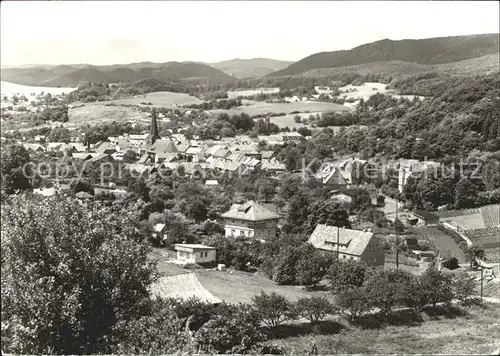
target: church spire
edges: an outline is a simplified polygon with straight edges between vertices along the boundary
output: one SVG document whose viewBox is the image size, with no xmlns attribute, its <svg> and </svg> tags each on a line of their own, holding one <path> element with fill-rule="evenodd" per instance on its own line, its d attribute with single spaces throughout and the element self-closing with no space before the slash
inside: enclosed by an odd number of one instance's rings
<svg viewBox="0 0 500 356">
<path fill-rule="evenodd" d="M 154 107 L 152 110 L 152 118 L 150 128 L 150 132 L 148 138 L 148 142 L 150 145 L 154 144 L 155 141 L 160 138 L 159 131 L 156 118 L 156 112 Z"/>
</svg>

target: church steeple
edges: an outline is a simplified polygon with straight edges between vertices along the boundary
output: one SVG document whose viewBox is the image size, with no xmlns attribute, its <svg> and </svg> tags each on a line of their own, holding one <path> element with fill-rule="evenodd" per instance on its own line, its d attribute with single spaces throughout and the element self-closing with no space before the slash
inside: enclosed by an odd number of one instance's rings
<svg viewBox="0 0 500 356">
<path fill-rule="evenodd" d="M 154 107 L 152 110 L 152 118 L 150 128 L 150 132 L 148 138 L 148 143 L 149 145 L 153 145 L 156 140 L 160 138 L 159 131 L 156 118 L 156 112 Z"/>
</svg>

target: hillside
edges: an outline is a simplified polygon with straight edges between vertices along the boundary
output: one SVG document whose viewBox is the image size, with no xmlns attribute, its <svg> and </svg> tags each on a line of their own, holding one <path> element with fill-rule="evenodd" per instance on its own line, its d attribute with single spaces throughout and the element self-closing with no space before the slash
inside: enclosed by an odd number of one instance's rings
<svg viewBox="0 0 500 356">
<path fill-rule="evenodd" d="M 241 59 L 240 58 L 209 64 L 212 67 L 222 71 L 227 74 L 241 79 L 244 78 L 250 78 L 261 77 L 271 73 L 285 68 L 294 62 L 283 61 L 265 58 Z"/>
<path fill-rule="evenodd" d="M 413 64 L 431 65 L 448 63 L 466 60 L 499 53 L 499 34 L 475 35 L 444 37 L 417 40 L 409 39 L 397 41 L 386 39 L 362 45 L 349 50 L 316 53 L 290 65 L 286 68 L 269 74 L 269 76 L 288 76 L 301 74 L 310 70 L 318 68 L 326 68 L 352 66 L 377 62 L 396 61 L 409 62 Z"/>
<path fill-rule="evenodd" d="M 436 71 L 435 72 L 475 75 L 487 74 L 499 71 L 500 54 L 491 54 L 477 58 L 437 65 L 428 65 L 399 61 L 394 61 L 376 62 L 365 64 L 350 66 L 327 68 L 320 68 L 312 69 L 300 74 L 302 76 L 311 77 L 331 76 L 346 73 L 356 73 L 361 75 L 365 75 L 375 73 L 394 75 L 403 75 Z"/>
<path fill-rule="evenodd" d="M 80 65 L 62 65 L 49 68 L 2 68 L 1 74 L 2 80 L 18 84 L 38 86 L 63 87 L 75 87 L 85 82 L 106 83 L 129 82 L 147 78 L 155 78 L 161 80 L 180 80 L 193 78 L 207 80 L 210 82 L 225 83 L 235 80 L 231 76 L 219 70 L 205 64 L 190 62 L 182 62 L 154 63 L 145 62 L 132 64 L 100 66 Z"/>
</svg>

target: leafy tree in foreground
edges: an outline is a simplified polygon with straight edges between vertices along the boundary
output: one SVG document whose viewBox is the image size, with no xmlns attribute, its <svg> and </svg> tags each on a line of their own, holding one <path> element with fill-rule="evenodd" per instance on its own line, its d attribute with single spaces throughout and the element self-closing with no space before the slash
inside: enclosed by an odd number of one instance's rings
<svg viewBox="0 0 500 356">
<path fill-rule="evenodd" d="M 298 314 L 303 317 L 308 319 L 313 325 L 321 321 L 328 315 L 334 313 L 334 306 L 324 297 L 315 296 L 310 298 L 301 298 L 297 301 L 295 306 Z"/>
<path fill-rule="evenodd" d="M 15 144 L 17 145 L 3 146 L 1 152 L 1 190 L 6 194 L 12 194 L 15 190 L 22 189 L 27 189 L 31 188 L 29 180 L 23 172 L 23 167 L 30 162 L 30 157 L 28 151 L 23 146 Z M 28 164 L 24 170 L 29 176 L 31 173 Z"/>
<path fill-rule="evenodd" d="M 356 287 L 345 290 L 341 293 L 338 298 L 338 306 L 343 312 L 348 317 L 353 321 L 358 320 L 363 313 L 368 312 L 372 308 L 372 304 L 369 296 L 367 290 L 363 287 Z"/>
<path fill-rule="evenodd" d="M 118 325 L 142 314 L 144 304 L 149 298 L 148 288 L 155 276 L 153 263 L 147 260 L 147 247 L 139 244 L 141 237 L 137 229 L 131 223 L 135 217 L 124 214 L 119 216 L 111 215 L 103 211 L 92 215 L 77 202 L 68 198 L 41 198 L 21 196 L 13 200 L 9 206 L 2 206 L 1 221 L 1 244 L 2 266 L 1 270 L 2 324 L 2 351 L 12 353 L 55 353 L 72 354 L 109 352 L 111 347 L 111 337 L 120 339 L 122 332 Z"/>
<path fill-rule="evenodd" d="M 316 286 L 326 275 L 331 265 L 333 264 L 334 258 L 333 254 L 329 253 L 325 253 L 315 248 L 309 244 L 305 244 L 300 250 L 300 258 L 297 264 L 296 270 L 297 272 L 296 277 L 298 284 L 306 286 Z"/>
<path fill-rule="evenodd" d="M 328 273 L 328 278 L 331 284 L 331 290 L 335 293 L 340 293 L 351 288 L 361 287 L 365 280 L 365 276 L 367 271 L 367 267 L 365 263 L 361 261 L 341 260 L 335 260 Z"/>
<path fill-rule="evenodd" d="M 263 292 L 259 295 L 255 295 L 252 299 L 253 304 L 258 316 L 264 324 L 270 328 L 274 328 L 280 325 L 287 320 L 294 318 L 294 312 L 292 304 L 284 297 L 274 292 L 270 294 Z"/>
</svg>

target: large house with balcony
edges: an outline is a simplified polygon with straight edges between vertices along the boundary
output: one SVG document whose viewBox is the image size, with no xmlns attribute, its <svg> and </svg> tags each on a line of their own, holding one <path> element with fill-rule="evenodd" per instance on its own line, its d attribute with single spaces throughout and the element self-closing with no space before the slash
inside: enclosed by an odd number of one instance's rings
<svg viewBox="0 0 500 356">
<path fill-rule="evenodd" d="M 276 213 L 267 209 L 263 206 L 253 201 L 250 201 L 243 204 L 233 204 L 228 212 L 222 214 L 225 226 L 225 237 L 235 237 L 240 236 L 260 238 L 262 239 L 266 238 L 275 237 L 277 226 L 280 216 Z"/>
</svg>

